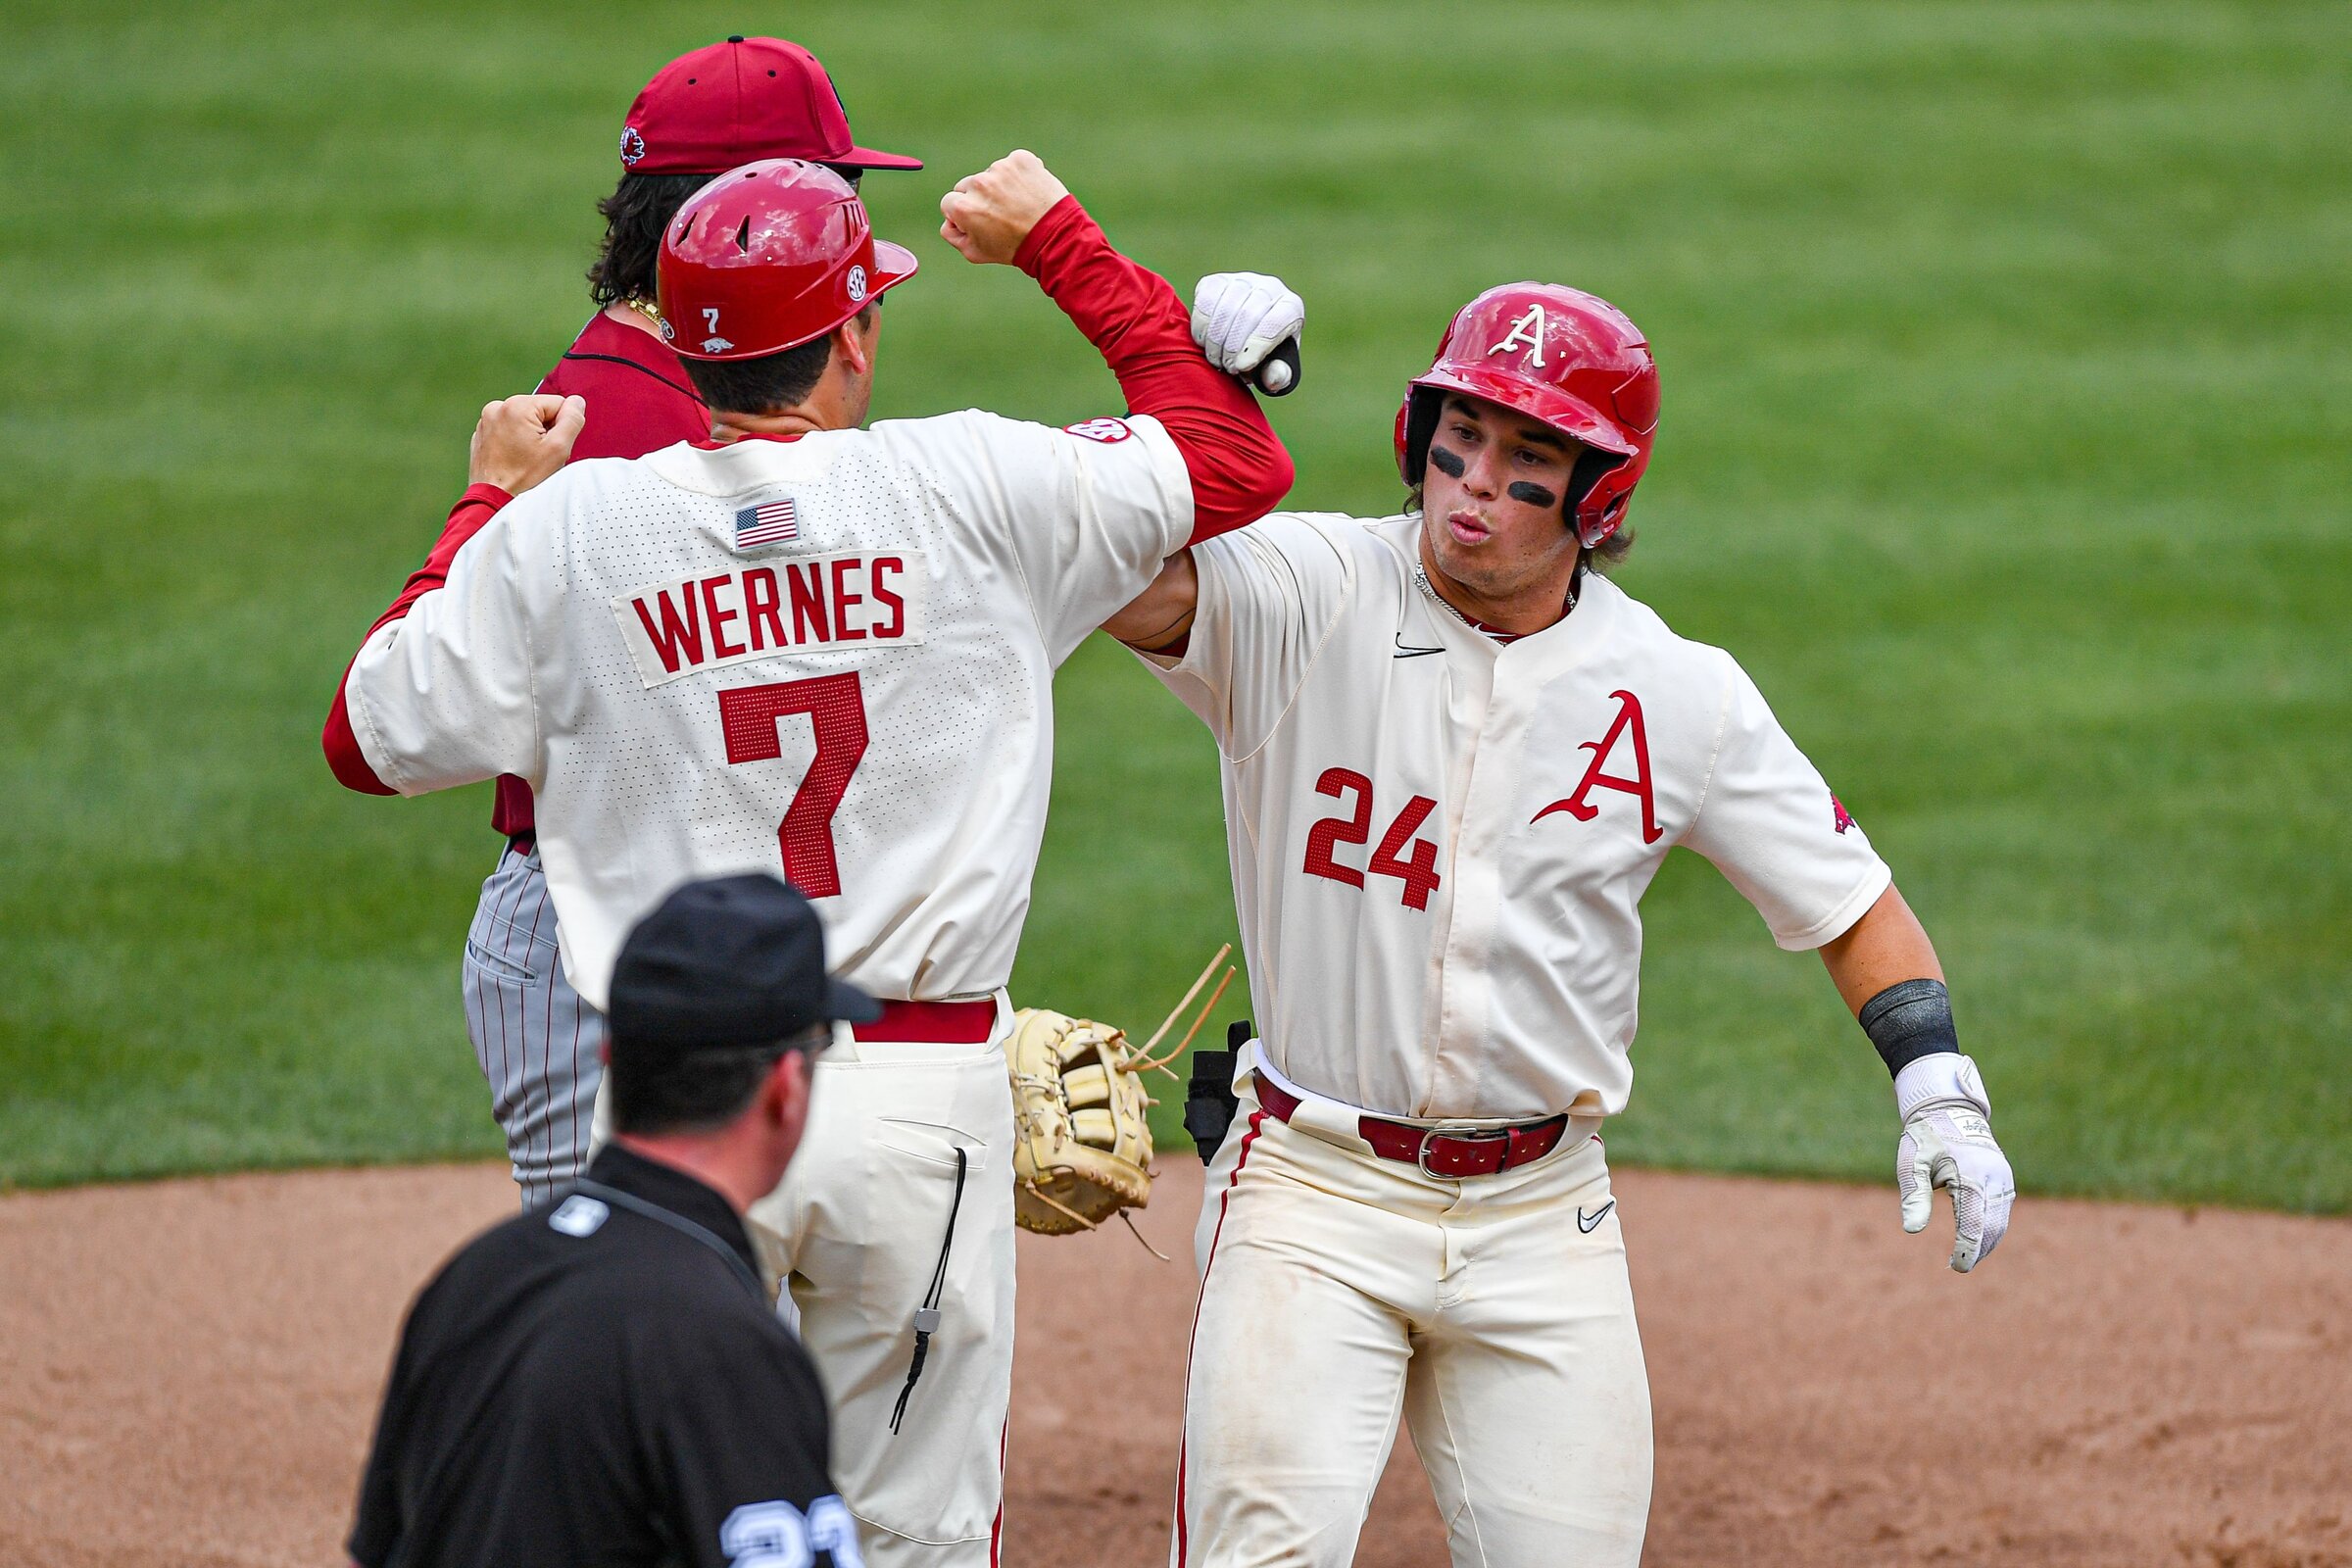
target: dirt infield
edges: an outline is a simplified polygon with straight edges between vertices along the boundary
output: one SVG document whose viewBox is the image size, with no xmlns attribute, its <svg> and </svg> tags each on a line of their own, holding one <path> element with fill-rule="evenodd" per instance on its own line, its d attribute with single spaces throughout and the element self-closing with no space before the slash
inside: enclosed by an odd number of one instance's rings
<svg viewBox="0 0 2352 1568">
<path fill-rule="evenodd" d="M 1629 1171 L 1617 1177 L 1657 1403 L 1657 1480 L 1647 1562 L 1665 1565 L 1984 1564 L 2317 1568 L 2352 1564 L 2352 1223 L 2260 1215 L 2029 1200 L 2003 1252 L 1977 1278 L 1949 1276 L 1935 1242 L 1901 1237 L 1886 1192 Z M 238 1177 L 0 1198 L 0 1563 L 83 1568 L 205 1568 L 333 1563 L 399 1312 L 435 1261 L 476 1226 L 511 1211 L 513 1188 L 488 1166 Z M 1006 1561 L 1055 1565 L 1161 1563 L 1192 1284 L 1184 1248 L 1200 1179 L 1190 1157 L 1170 1160 L 1146 1231 L 1180 1262 L 1158 1264 L 1122 1233 L 1050 1242 L 1026 1237 Z M 1400 1444 L 1358 1561 L 1379 1566 L 1443 1563 L 1442 1532 L 1424 1482 Z"/>
</svg>

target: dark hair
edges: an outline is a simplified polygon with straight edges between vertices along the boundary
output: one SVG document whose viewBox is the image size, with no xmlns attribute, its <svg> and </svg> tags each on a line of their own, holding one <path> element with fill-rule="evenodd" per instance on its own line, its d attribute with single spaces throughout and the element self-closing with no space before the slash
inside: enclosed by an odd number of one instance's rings
<svg viewBox="0 0 2352 1568">
<path fill-rule="evenodd" d="M 786 1053 L 807 1047 L 808 1039 L 797 1038 L 752 1046 L 680 1052 L 612 1050 L 607 1070 L 611 1080 L 612 1125 L 616 1132 L 645 1136 L 714 1131 L 736 1120 L 750 1107 L 770 1071 Z"/>
<path fill-rule="evenodd" d="M 832 332 L 774 355 L 740 360 L 700 360 L 681 357 L 680 361 L 702 399 L 711 411 L 759 416 L 772 414 L 802 403 L 815 387 L 831 361 Z M 867 303 L 855 319 L 861 325 L 869 322 L 879 297 Z"/>
<path fill-rule="evenodd" d="M 1599 545 L 1583 552 L 1582 564 L 1592 569 L 1605 575 L 1626 560 L 1635 545 L 1635 531 L 1629 526 L 1621 525 Z"/>
<path fill-rule="evenodd" d="M 586 274 L 592 299 L 601 307 L 633 298 L 649 302 L 656 300 L 658 260 L 665 227 L 685 202 L 714 176 L 707 173 L 640 173 L 624 172 L 612 194 L 600 201 L 597 210 L 608 221 L 598 256 Z M 862 169 L 826 165 L 857 189 Z"/>
<path fill-rule="evenodd" d="M 701 173 L 623 173 L 612 194 L 599 202 L 598 211 L 608 221 L 598 256 L 586 273 L 591 298 L 601 307 L 634 298 L 650 302 L 656 298 L 658 260 L 665 227 L 682 205 L 711 177 Z"/>
</svg>

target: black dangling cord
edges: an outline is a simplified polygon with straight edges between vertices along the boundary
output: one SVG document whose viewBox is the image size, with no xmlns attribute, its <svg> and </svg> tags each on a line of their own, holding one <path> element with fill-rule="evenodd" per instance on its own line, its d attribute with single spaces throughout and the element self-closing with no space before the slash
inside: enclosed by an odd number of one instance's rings
<svg viewBox="0 0 2352 1568">
<path fill-rule="evenodd" d="M 895 1405 L 890 1424 L 892 1434 L 898 1433 L 910 1396 L 926 1363 L 929 1341 L 939 1327 L 941 1298 L 967 1169 L 967 1152 L 960 1146 L 956 1149 L 956 1173 L 954 1194 L 945 1237 L 926 1297 L 914 1314 L 914 1348 L 907 1377 Z"/>
</svg>

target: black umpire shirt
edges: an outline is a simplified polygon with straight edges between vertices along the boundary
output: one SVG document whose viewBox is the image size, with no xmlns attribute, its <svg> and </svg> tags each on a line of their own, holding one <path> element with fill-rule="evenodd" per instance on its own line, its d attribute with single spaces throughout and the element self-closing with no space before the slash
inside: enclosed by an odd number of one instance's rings
<svg viewBox="0 0 2352 1568">
<path fill-rule="evenodd" d="M 726 1568 L 741 1562 L 856 1565 L 855 1523 L 828 1478 L 828 1424 L 820 1387 L 807 1354 L 766 1304 L 747 1233 L 722 1196 L 690 1176 L 613 1146 L 598 1154 L 582 1187 L 557 1204 L 501 1224 L 468 1244 L 417 1297 L 392 1370 L 348 1548 L 362 1568 Z"/>
</svg>

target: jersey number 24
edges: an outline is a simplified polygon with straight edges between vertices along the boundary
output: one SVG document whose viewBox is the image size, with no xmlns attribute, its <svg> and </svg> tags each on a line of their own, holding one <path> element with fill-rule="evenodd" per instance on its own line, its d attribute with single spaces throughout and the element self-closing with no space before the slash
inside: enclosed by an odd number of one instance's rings
<svg viewBox="0 0 2352 1568">
<path fill-rule="evenodd" d="M 869 742 L 867 719 L 858 671 L 851 670 L 823 676 L 735 688 L 717 694 L 728 763 L 732 764 L 778 760 L 783 755 L 778 719 L 805 713 L 812 719 L 814 757 L 777 830 L 785 878 L 810 899 L 838 896 L 842 889 L 832 829 L 834 817 Z"/>
<path fill-rule="evenodd" d="M 1408 908 L 1426 910 L 1430 894 L 1442 884 L 1436 868 L 1438 847 L 1428 839 L 1413 837 L 1438 804 L 1427 796 L 1413 795 L 1384 833 L 1362 871 L 1340 861 L 1335 853 L 1337 845 L 1363 845 L 1369 841 L 1374 788 L 1369 777 L 1348 768 L 1326 768 L 1315 784 L 1316 793 L 1336 799 L 1351 793 L 1355 799 L 1350 816 L 1321 818 L 1309 829 L 1303 871 L 1364 890 L 1367 873 L 1399 879 L 1401 903 Z M 1399 856 L 1411 840 L 1409 857 Z"/>
</svg>

